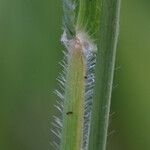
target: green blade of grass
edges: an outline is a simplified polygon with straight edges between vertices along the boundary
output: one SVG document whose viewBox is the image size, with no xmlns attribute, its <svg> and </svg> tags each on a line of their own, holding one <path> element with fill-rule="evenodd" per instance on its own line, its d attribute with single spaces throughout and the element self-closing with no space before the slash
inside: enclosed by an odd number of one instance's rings
<svg viewBox="0 0 150 150">
<path fill-rule="evenodd" d="M 96 38 L 94 39 L 98 38 L 96 37 L 98 33 L 99 29 L 100 17 L 100 6 L 101 0 L 80 0 L 79 2 L 79 6 L 78 11 L 79 9 L 77 20 L 77 30 L 81 31 L 83 30 L 88 33 L 91 38 Z"/>
<path fill-rule="evenodd" d="M 96 74 L 95 91 L 93 103 L 92 114 L 92 119 L 90 135 L 89 142 L 89 150 L 106 150 L 107 133 L 108 127 L 109 117 L 111 98 L 111 96 L 113 81 L 114 68 L 115 64 L 116 49 L 118 34 L 118 28 L 120 4 L 120 0 L 102 0 L 101 18 L 100 31 L 100 42 L 98 46 L 97 60 L 96 67 Z"/>
<path fill-rule="evenodd" d="M 83 31 L 88 33 L 90 37 L 91 35 L 93 39 L 94 38 L 98 38 L 96 37 L 99 30 L 100 14 L 100 6 L 101 0 L 63 0 L 63 5 L 64 15 L 63 19 L 64 29 L 65 29 L 67 33 L 67 37 L 70 39 L 75 37 L 77 32 L 79 31 Z"/>
</svg>

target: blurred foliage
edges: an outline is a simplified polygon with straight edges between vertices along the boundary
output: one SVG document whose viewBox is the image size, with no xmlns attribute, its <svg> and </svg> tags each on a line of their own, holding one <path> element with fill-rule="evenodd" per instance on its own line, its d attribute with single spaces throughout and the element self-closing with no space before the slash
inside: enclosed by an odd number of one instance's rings
<svg viewBox="0 0 150 150">
<path fill-rule="evenodd" d="M 37 0 L 1 0 L 0 3 L 0 70 L 0 149 L 7 150 L 35 150 L 47 149 L 49 141 L 48 136 L 50 134 L 48 122 L 52 111 L 52 103 L 54 102 L 54 98 L 51 91 L 56 87 L 54 86 L 58 65 L 58 57 L 61 53 L 61 48 L 57 46 L 60 44 L 59 42 L 61 27 L 60 12 L 60 4 L 58 1 L 52 2 L 47 0 L 43 1 Z"/>
<path fill-rule="evenodd" d="M 61 16 L 62 14 L 61 1 L 59 0 L 54 1 L 50 0 L 39 1 L 41 0 L 0 0 L 0 149 L 5 150 L 38 150 L 50 148 L 52 150 L 53 148 L 49 146 L 49 141 L 51 141 L 49 128 L 52 116 L 54 114 L 53 105 L 55 101 L 55 96 L 53 96 L 52 92 L 56 87 L 56 77 L 60 71 L 60 67 L 58 63 L 61 60 L 62 56 L 61 50 L 63 49 L 59 40 L 61 33 Z M 113 90 L 112 109 L 115 113 L 111 118 L 110 131 L 115 130 L 115 133 L 109 136 L 109 140 L 108 149 L 113 150 L 142 150 L 150 150 L 150 128 L 150 116 L 149 118 L 150 110 L 150 68 L 150 61 L 149 57 L 150 53 L 150 41 L 149 43 L 150 35 L 150 0 L 128 0 L 122 1 L 120 39 L 119 42 L 116 67 L 121 69 L 116 69 L 114 87 L 117 83 L 119 85 Z"/>
</svg>

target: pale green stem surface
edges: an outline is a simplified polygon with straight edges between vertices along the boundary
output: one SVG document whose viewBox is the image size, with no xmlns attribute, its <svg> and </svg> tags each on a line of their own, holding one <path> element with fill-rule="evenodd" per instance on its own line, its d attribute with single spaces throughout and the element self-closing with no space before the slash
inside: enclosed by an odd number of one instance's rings
<svg viewBox="0 0 150 150">
<path fill-rule="evenodd" d="M 60 150 L 81 150 L 83 139 L 84 112 L 85 108 L 84 109 L 85 103 L 85 84 L 86 86 L 84 75 L 85 77 L 86 71 L 86 67 L 87 67 L 85 54 L 83 54 L 83 52 L 82 48 L 74 49 L 69 47 L 68 50 L 70 54 L 67 64 L 68 65 L 66 77 L 67 75 L 67 77 L 65 89 L 65 95 L 64 99 L 65 99 L 63 116 L 62 133 L 61 141 Z M 76 39 L 77 34 L 80 32 L 86 32 L 86 35 L 87 33 L 89 37 L 96 37 L 99 25 L 100 4 L 100 0 L 63 0 L 63 5 L 64 15 L 63 20 L 64 28 L 68 42 Z M 87 45 L 88 41 L 85 41 Z M 83 46 L 82 44 L 81 47 Z"/>
<path fill-rule="evenodd" d="M 107 135 L 108 130 L 109 118 L 111 99 L 111 96 L 113 83 L 113 79 L 115 63 L 116 49 L 118 34 L 118 28 L 120 4 L 120 0 L 102 0 L 101 20 L 100 29 L 100 42 L 98 46 L 97 60 L 96 69 L 96 75 L 95 90 L 93 102 L 92 115 L 91 127 L 89 143 L 89 150 L 106 150 Z"/>
<path fill-rule="evenodd" d="M 61 146 L 60 150 L 80 150 L 81 148 L 83 132 L 82 131 L 83 127 L 84 111 L 84 104 L 85 86 L 85 82 L 84 78 L 85 74 L 85 59 L 81 47 L 77 45 L 79 47 L 75 48 L 75 47 L 71 49 L 70 54 L 70 55 L 68 58 L 68 68 L 65 93 L 64 113 L 63 114 L 63 124 L 62 131 Z"/>
<path fill-rule="evenodd" d="M 67 64 L 68 65 L 67 72 L 66 76 L 67 76 L 65 88 L 64 107 L 63 117 L 62 132 L 61 142 L 60 146 L 60 150 L 81 150 L 83 139 L 84 112 L 85 110 L 84 105 L 85 107 L 85 84 L 86 86 L 84 75 L 85 77 L 86 71 L 86 60 L 87 62 L 86 57 L 82 49 L 83 43 L 77 48 L 75 48 L 69 47 L 68 50 L 70 54 Z M 96 31 L 98 30 L 99 18 L 100 10 L 99 12 L 100 6 L 100 0 L 63 0 L 63 5 L 64 15 L 63 19 L 64 29 L 65 30 L 68 42 L 74 40 L 72 41 L 77 40 L 76 37 L 79 32 L 85 32 L 90 35 L 89 36 L 95 37 L 96 35 Z M 80 44 L 80 40 L 79 43 L 77 44 Z"/>
</svg>

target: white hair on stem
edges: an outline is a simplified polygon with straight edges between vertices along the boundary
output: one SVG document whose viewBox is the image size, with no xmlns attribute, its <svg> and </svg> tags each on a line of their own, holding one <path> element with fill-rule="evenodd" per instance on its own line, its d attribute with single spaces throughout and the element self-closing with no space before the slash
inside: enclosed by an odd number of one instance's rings
<svg viewBox="0 0 150 150">
<path fill-rule="evenodd" d="M 87 150 L 88 144 L 88 140 L 90 127 L 91 111 L 92 101 L 93 95 L 93 91 L 95 79 L 95 73 L 94 73 L 96 61 L 96 54 L 97 48 L 96 46 L 90 37 L 84 32 L 79 32 L 79 30 L 76 34 L 76 37 L 72 39 L 68 39 L 67 36 L 66 32 L 65 30 L 61 38 L 61 42 L 63 43 L 67 50 L 67 51 L 62 52 L 64 53 L 64 58 L 62 62 L 60 63 L 63 68 L 63 70 L 62 72 L 57 79 L 57 80 L 59 84 L 60 90 L 55 90 L 55 94 L 59 97 L 59 100 L 57 100 L 57 105 L 56 103 L 55 107 L 58 111 L 57 118 L 55 115 L 54 120 L 55 121 L 51 124 L 54 126 L 52 132 L 56 137 L 55 141 L 53 142 L 53 146 L 54 146 L 56 150 L 60 150 L 60 146 L 59 148 L 61 137 L 62 137 L 63 119 L 63 112 L 65 98 L 64 97 L 66 84 L 66 76 L 68 68 L 68 63 L 67 65 L 70 55 L 70 54 L 73 48 L 77 46 L 81 46 L 82 48 L 83 54 L 85 58 L 86 63 L 85 61 L 86 66 L 85 71 L 86 69 L 85 80 L 85 86 L 84 105 L 84 115 L 83 130 L 82 128 L 83 134 L 82 141 L 81 150 Z"/>
</svg>

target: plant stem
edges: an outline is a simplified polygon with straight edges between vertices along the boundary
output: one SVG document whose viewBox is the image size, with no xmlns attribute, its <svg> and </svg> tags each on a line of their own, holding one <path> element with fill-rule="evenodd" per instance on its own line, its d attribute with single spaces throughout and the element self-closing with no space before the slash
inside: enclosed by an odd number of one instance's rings
<svg viewBox="0 0 150 150">
<path fill-rule="evenodd" d="M 108 131 L 109 118 L 111 99 L 113 80 L 114 70 L 115 64 L 116 48 L 118 36 L 118 28 L 120 4 L 120 0 L 102 0 L 101 18 L 100 31 L 100 42 L 98 46 L 97 60 L 96 67 L 96 73 L 95 90 L 93 103 L 92 110 L 92 116 L 89 143 L 89 150 L 106 150 L 107 133 Z"/>
<path fill-rule="evenodd" d="M 83 134 L 83 130 L 84 112 L 84 104 L 85 86 L 85 82 L 84 78 L 85 74 L 85 60 L 83 53 L 82 48 L 78 40 L 79 39 L 74 39 L 73 44 L 68 55 L 68 62 L 67 77 L 66 81 L 65 98 L 64 106 L 63 119 L 62 135 L 61 142 L 61 146 L 60 150 L 80 150 L 81 148 Z"/>
<path fill-rule="evenodd" d="M 61 127 L 61 134 L 60 145 L 58 146 L 60 150 L 87 150 L 88 142 L 89 129 L 91 104 L 93 93 L 94 75 L 93 71 L 95 67 L 95 51 L 97 50 L 97 46 L 95 42 L 99 25 L 100 7 L 100 0 L 63 0 L 63 6 L 64 14 L 63 21 L 64 33 L 62 37 L 62 41 L 67 49 L 67 62 L 64 68 L 68 71 L 65 71 L 65 75 L 64 94 L 57 94 L 62 96 L 64 100 L 62 114 L 63 112 L 63 119 Z"/>
</svg>

